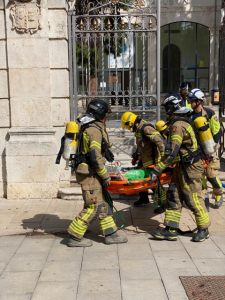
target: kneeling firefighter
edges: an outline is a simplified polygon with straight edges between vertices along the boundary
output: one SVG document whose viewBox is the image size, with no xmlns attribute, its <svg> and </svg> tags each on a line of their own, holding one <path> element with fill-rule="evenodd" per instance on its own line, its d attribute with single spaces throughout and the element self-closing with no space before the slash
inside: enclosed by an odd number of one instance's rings
<svg viewBox="0 0 225 300">
<path fill-rule="evenodd" d="M 154 164 L 158 163 L 160 159 L 164 154 L 165 146 L 165 142 L 159 132 L 155 129 L 153 125 L 140 118 L 140 117 L 131 112 L 125 112 L 121 118 L 121 124 L 123 129 L 126 128 L 135 133 L 137 149 L 133 155 L 132 164 L 135 166 L 138 160 L 138 168 L 144 167 L 144 168 Z M 143 204 L 148 204 L 149 202 L 148 195 L 148 191 L 139 193 L 140 197 L 138 201 L 134 202 L 134 206 L 140 206 Z M 166 201 L 166 192 L 162 187 L 162 196 L 163 206 L 159 207 L 154 210 L 155 213 L 160 213 L 164 212 Z"/>
<path fill-rule="evenodd" d="M 108 112 L 108 104 L 102 100 L 94 99 L 88 105 L 86 113 L 77 120 L 81 123 L 79 134 L 77 149 L 73 163 L 76 175 L 77 182 L 81 184 L 82 192 L 84 203 L 84 207 L 69 226 L 68 231 L 70 235 L 68 246 L 73 247 L 88 247 L 92 245 L 92 241 L 88 240 L 83 237 L 89 225 L 97 218 L 99 219 L 100 228 L 105 236 L 105 244 L 118 244 L 127 242 L 127 238 L 117 234 L 117 228 L 112 216 L 112 211 L 103 194 L 103 185 L 110 185 L 110 178 L 104 163 L 106 158 L 109 161 L 113 162 L 113 155 L 108 148 L 109 144 L 108 135 L 105 128 L 106 116 Z"/>
<path fill-rule="evenodd" d="M 211 184 L 213 188 L 213 192 L 216 197 L 215 204 L 215 208 L 219 208 L 223 203 L 223 191 L 221 182 L 218 176 L 218 174 L 220 167 L 220 162 L 219 158 L 217 154 L 217 150 L 219 149 L 219 143 L 222 133 L 220 123 L 214 111 L 208 108 L 202 107 L 205 99 L 204 93 L 200 89 L 196 88 L 191 91 L 188 95 L 189 101 L 193 110 L 191 117 L 192 121 L 197 125 L 202 123 L 203 127 L 208 125 L 208 130 L 211 136 L 211 140 L 207 140 L 204 145 L 210 146 L 210 144 L 213 148 L 211 152 L 213 159 L 208 163 L 206 171 L 206 175 L 207 179 Z"/>
<path fill-rule="evenodd" d="M 179 106 L 181 101 L 180 96 L 176 94 L 173 94 L 166 97 L 162 104 L 165 108 L 166 112 L 169 116 L 168 124 L 169 132 L 167 139 L 167 144 L 165 150 L 165 155 L 156 167 L 154 167 L 152 175 L 152 180 L 164 171 L 163 170 L 171 164 L 175 157 L 179 154 L 182 161 L 176 165 L 169 188 L 167 192 L 167 206 L 164 223 L 166 227 L 164 230 L 151 233 L 157 239 L 173 241 L 177 240 L 177 231 L 179 227 L 183 201 L 192 211 L 194 213 L 197 225 L 198 231 L 193 237 L 193 241 L 198 242 L 203 241 L 209 237 L 208 227 L 210 226 L 210 219 L 206 209 L 204 200 L 202 196 L 202 174 L 204 170 L 203 155 L 199 145 L 200 142 L 191 120 L 186 115 L 190 113 L 191 109 Z"/>
</svg>

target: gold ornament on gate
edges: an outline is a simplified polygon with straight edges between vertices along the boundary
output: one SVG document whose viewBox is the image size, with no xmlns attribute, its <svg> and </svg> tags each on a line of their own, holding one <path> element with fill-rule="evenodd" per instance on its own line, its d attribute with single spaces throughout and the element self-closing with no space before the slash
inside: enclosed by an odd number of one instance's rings
<svg viewBox="0 0 225 300">
<path fill-rule="evenodd" d="M 80 25 L 79 25 L 81 32 L 84 28 L 84 24 L 82 19 L 81 18 Z"/>
<path fill-rule="evenodd" d="M 135 6 L 136 6 L 140 8 L 144 6 L 145 6 L 145 4 L 144 0 L 136 0 L 135 2 Z"/>
<path fill-rule="evenodd" d="M 150 16 L 149 23 L 149 28 L 152 29 L 152 24 L 153 24 Z"/>
<path fill-rule="evenodd" d="M 119 4 L 119 0 L 112 0 L 112 3 L 115 5 Z"/>
<path fill-rule="evenodd" d="M 107 25 L 107 29 L 110 30 L 112 25 L 111 26 L 110 19 L 108 19 Z"/>
</svg>

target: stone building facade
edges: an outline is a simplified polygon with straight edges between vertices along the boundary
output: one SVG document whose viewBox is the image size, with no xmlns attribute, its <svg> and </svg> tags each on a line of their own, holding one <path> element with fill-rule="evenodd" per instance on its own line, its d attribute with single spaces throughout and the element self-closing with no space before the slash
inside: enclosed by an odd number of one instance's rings
<svg viewBox="0 0 225 300">
<path fill-rule="evenodd" d="M 0 163 L 0 197 L 5 197 L 9 199 L 32 198 L 48 198 L 57 197 L 58 188 L 69 184 L 70 174 L 64 170 L 65 164 L 55 165 L 56 156 L 60 146 L 61 137 L 64 133 L 66 124 L 70 119 L 69 90 L 68 47 L 67 16 L 68 5 L 66 0 L 0 0 L 0 136 L 1 140 L 0 147 L 1 158 Z M 210 76 L 209 91 L 218 83 L 218 56 L 220 20 L 220 1 L 217 1 L 217 15 L 215 24 L 215 0 L 161 0 L 162 8 L 161 25 L 177 22 L 194 22 L 208 27 L 210 34 L 210 60 L 209 72 Z"/>
</svg>

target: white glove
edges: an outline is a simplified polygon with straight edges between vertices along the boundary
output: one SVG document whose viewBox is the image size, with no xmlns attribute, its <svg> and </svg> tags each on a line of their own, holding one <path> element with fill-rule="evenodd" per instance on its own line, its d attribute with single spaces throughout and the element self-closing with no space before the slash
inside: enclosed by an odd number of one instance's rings
<svg viewBox="0 0 225 300">
<path fill-rule="evenodd" d="M 111 182 L 111 178 L 110 177 L 106 179 L 105 178 L 104 182 L 106 186 L 110 186 L 111 184 L 110 180 Z"/>
</svg>

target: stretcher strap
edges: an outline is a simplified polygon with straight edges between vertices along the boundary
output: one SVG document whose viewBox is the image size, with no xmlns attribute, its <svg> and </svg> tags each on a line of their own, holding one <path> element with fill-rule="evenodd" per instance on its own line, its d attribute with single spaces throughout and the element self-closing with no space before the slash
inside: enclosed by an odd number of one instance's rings
<svg viewBox="0 0 225 300">
<path fill-rule="evenodd" d="M 158 184 L 155 190 L 153 199 L 153 203 L 155 207 L 161 207 L 163 204 L 162 193 L 162 189 L 161 185 L 160 180 L 157 175 L 157 182 Z M 156 205 L 156 195 L 158 195 L 157 203 Z M 158 199 L 160 199 L 160 203 L 158 200 Z M 159 203 L 161 204 L 158 204 Z"/>
<path fill-rule="evenodd" d="M 125 219 L 123 217 L 117 210 L 113 204 L 111 197 L 106 187 L 103 188 L 103 189 L 105 197 L 106 200 L 108 204 L 112 210 L 112 212 L 115 210 L 117 214 L 121 219 L 123 222 L 123 224 L 119 227 L 117 226 L 118 229 L 122 229 L 125 225 Z M 116 214 L 114 219 L 115 219 L 114 222 L 115 220 L 115 224 L 116 222 Z"/>
</svg>

